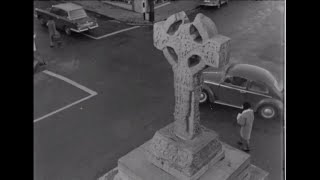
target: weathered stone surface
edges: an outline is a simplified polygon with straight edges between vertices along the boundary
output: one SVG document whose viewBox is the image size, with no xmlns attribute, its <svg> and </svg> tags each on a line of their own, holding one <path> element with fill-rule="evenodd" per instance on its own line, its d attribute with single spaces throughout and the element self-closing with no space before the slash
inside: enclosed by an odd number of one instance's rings
<svg viewBox="0 0 320 180">
<path fill-rule="evenodd" d="M 192 24 L 184 12 L 180 12 L 171 16 L 165 21 L 159 22 L 154 25 L 154 46 L 163 51 L 164 55 L 172 67 L 174 74 L 175 104 L 174 118 L 175 120 L 175 127 L 174 133 L 182 139 L 193 139 L 199 132 L 199 123 L 200 119 L 199 104 L 202 82 L 203 84 L 202 70 L 207 66 L 219 68 L 228 63 L 230 54 L 229 51 L 230 38 L 220 35 L 213 21 L 202 14 L 198 14 Z"/>
<path fill-rule="evenodd" d="M 200 126 L 201 133 L 197 136 L 191 140 L 183 140 L 178 137 L 174 135 L 174 124 L 172 123 L 167 126 L 157 131 L 151 141 L 149 146 L 146 150 L 149 161 L 153 163 L 153 164 L 179 179 L 196 179 L 203 174 L 210 161 L 213 163 L 219 160 L 225 156 L 222 150 L 222 146 L 218 138 L 218 135 L 213 131 L 204 127 L 205 126 Z"/>
<path fill-rule="evenodd" d="M 175 103 L 174 118 L 174 122 L 166 127 L 158 131 L 153 138 L 149 147 L 146 152 L 149 160 L 156 166 L 171 174 L 179 179 L 195 179 L 203 174 L 210 161 L 215 161 L 224 156 L 218 136 L 212 131 L 200 125 L 199 101 L 203 82 L 202 70 L 209 65 L 218 68 L 228 63 L 229 57 L 229 38 L 218 34 L 218 31 L 214 23 L 209 18 L 199 13 L 192 24 L 184 12 L 180 12 L 171 16 L 165 21 L 154 24 L 154 46 L 163 51 L 164 55 L 173 68 L 174 76 Z"/>
<path fill-rule="evenodd" d="M 225 157 L 219 161 L 215 163 L 209 163 L 204 174 L 195 179 L 202 180 L 243 180 L 247 179 L 254 180 L 266 180 L 268 173 L 250 164 L 250 155 L 245 153 L 230 146 L 226 144 L 222 143 L 222 147 L 225 153 Z M 150 145 L 150 141 L 146 142 L 146 143 L 135 149 L 126 155 L 119 159 L 118 164 L 118 170 L 119 172 L 115 180 L 179 180 L 179 179 L 164 171 L 157 167 L 152 165 L 147 158 L 145 152 Z M 188 180 L 186 177 L 184 180 Z"/>
<path fill-rule="evenodd" d="M 267 180 L 268 178 L 269 173 L 254 165 L 250 164 L 251 165 L 247 168 L 246 173 L 243 172 L 239 177 L 238 179 L 245 180 L 252 180 L 250 179 L 259 180 Z"/>
</svg>

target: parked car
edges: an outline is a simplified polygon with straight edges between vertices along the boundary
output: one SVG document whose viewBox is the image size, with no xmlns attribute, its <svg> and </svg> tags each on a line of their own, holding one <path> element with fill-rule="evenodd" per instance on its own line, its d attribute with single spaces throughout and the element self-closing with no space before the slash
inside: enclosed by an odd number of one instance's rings
<svg viewBox="0 0 320 180">
<path fill-rule="evenodd" d="M 218 6 L 216 7 L 220 8 L 222 4 L 228 4 L 229 0 L 200 0 L 200 6 Z"/>
<path fill-rule="evenodd" d="M 89 17 L 86 12 L 83 8 L 82 6 L 72 3 L 61 3 L 63 4 L 51 5 L 53 6 L 44 10 L 36 8 L 35 11 L 36 11 L 36 15 L 38 19 L 42 25 L 46 25 L 46 24 L 50 17 L 53 17 L 56 24 L 57 29 L 61 29 L 61 30 L 65 31 L 66 34 L 70 35 L 71 31 L 76 32 L 82 32 L 90 30 L 98 27 L 98 24 L 95 18 Z"/>
<path fill-rule="evenodd" d="M 274 76 L 267 70 L 257 66 L 246 64 L 232 64 L 221 71 L 214 71 L 210 68 L 204 71 L 204 82 L 200 99 L 200 103 L 205 103 L 205 102 L 221 104 L 238 108 L 243 108 L 243 104 L 247 102 L 252 106 L 254 111 L 258 113 L 262 117 L 266 119 L 273 119 L 283 113 L 283 88 L 278 83 Z"/>
</svg>

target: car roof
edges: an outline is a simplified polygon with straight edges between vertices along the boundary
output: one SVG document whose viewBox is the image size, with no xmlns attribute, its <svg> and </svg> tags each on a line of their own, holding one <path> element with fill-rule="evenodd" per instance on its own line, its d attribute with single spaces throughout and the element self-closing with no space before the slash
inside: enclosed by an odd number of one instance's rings
<svg viewBox="0 0 320 180">
<path fill-rule="evenodd" d="M 52 7 L 58 8 L 66 11 L 70 11 L 79 9 L 83 9 L 82 6 L 72 3 L 64 3 L 60 4 L 54 5 Z"/>
<path fill-rule="evenodd" d="M 233 64 L 229 66 L 226 73 L 229 75 L 242 77 L 252 81 L 255 81 L 260 82 L 272 87 L 277 86 L 278 86 L 278 83 L 276 79 L 269 71 L 265 69 L 254 65 L 246 64 Z"/>
</svg>

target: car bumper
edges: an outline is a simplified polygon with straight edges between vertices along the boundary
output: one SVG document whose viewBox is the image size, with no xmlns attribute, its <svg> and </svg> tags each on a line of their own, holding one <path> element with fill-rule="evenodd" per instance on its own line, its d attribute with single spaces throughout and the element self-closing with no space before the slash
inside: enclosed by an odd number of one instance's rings
<svg viewBox="0 0 320 180">
<path fill-rule="evenodd" d="M 94 29 L 98 27 L 99 27 L 97 23 L 96 25 L 87 27 L 82 29 L 77 29 L 71 28 L 71 31 L 77 32 L 78 33 L 90 30 L 90 29 Z"/>
<path fill-rule="evenodd" d="M 201 1 L 200 6 L 218 6 L 219 4 L 219 2 L 202 2 Z"/>
</svg>

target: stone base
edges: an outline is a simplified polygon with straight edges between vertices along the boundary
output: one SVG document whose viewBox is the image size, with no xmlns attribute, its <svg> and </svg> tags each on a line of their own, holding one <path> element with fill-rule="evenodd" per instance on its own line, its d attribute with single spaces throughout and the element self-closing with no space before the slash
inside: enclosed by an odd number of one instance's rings
<svg viewBox="0 0 320 180">
<path fill-rule="evenodd" d="M 215 163 L 224 157 L 224 153 L 222 149 L 222 146 L 218 138 L 218 135 L 213 131 L 200 125 L 200 133 L 196 137 L 191 140 L 184 140 L 176 136 L 174 132 L 174 123 L 172 123 L 156 132 L 154 136 L 150 141 L 149 145 L 146 149 L 146 156 L 149 161 L 159 168 L 160 168 L 178 179 L 185 180 L 194 180 L 198 179 L 202 175 L 203 175 L 210 165 Z"/>
<path fill-rule="evenodd" d="M 250 155 L 245 153 L 226 144 L 222 143 L 222 148 L 225 153 L 225 157 L 214 164 L 208 167 L 207 171 L 197 179 L 201 180 L 264 180 L 268 177 L 268 173 L 255 166 L 250 164 Z M 178 180 L 177 178 L 150 163 L 146 156 L 146 151 L 150 145 L 150 140 L 144 144 L 130 152 L 126 155 L 119 159 L 118 164 L 118 174 L 112 180 Z"/>
</svg>

